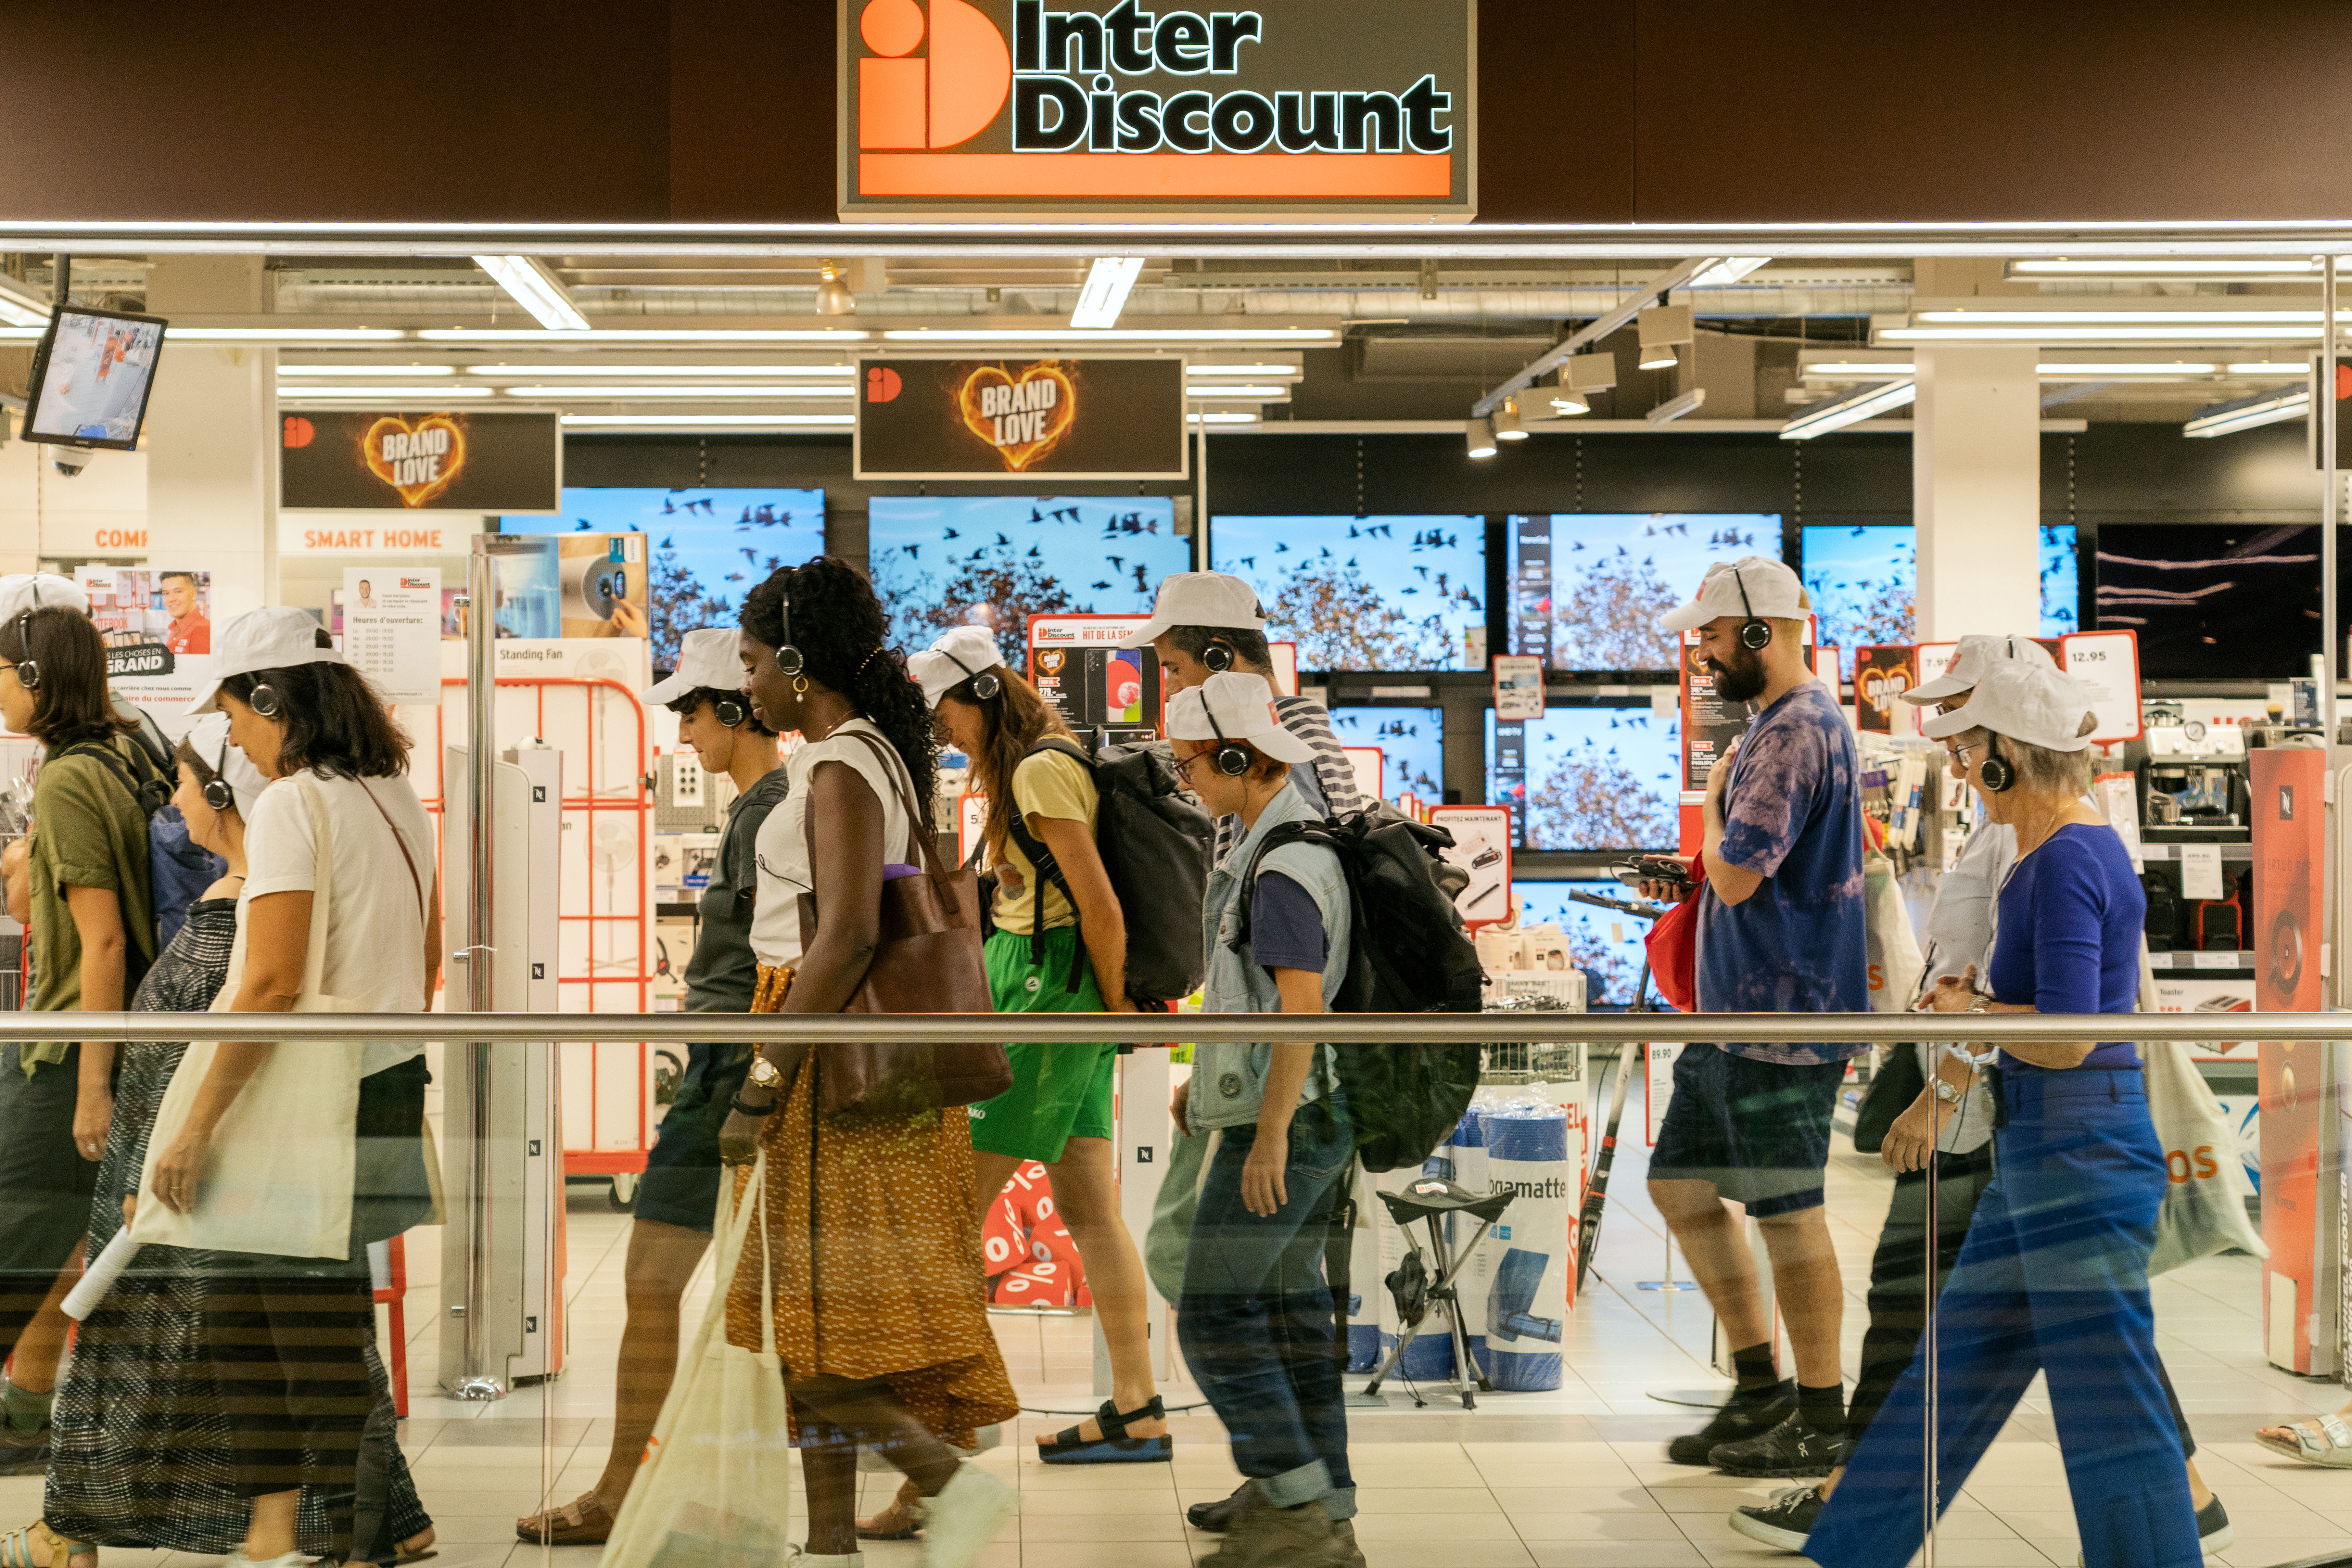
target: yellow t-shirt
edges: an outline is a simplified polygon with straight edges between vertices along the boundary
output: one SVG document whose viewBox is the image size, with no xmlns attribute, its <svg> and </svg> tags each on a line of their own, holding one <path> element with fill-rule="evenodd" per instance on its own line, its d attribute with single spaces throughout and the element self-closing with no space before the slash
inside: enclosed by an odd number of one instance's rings
<svg viewBox="0 0 2352 1568">
<path fill-rule="evenodd" d="M 1098 794 L 1087 769 L 1074 757 L 1060 752 L 1048 752 L 1026 759 L 1015 768 L 1012 787 L 1014 805 L 1024 815 L 1084 822 L 1091 838 L 1098 817 Z M 992 912 L 997 928 L 1023 935 L 1032 933 L 1036 873 L 1016 840 L 1008 833 L 998 866 L 1001 879 Z M 1075 910 L 1060 889 L 1048 881 L 1045 884 L 1043 912 L 1047 930 L 1075 924 Z M 1034 838 L 1044 840 L 1034 826 L 1024 823 Z M 1009 884 L 1017 879 L 1018 891 Z"/>
</svg>

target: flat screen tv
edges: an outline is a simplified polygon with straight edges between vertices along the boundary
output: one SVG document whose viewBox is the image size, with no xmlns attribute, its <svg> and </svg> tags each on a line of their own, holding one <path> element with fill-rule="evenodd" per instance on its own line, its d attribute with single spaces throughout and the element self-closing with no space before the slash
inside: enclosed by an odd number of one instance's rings
<svg viewBox="0 0 2352 1568">
<path fill-rule="evenodd" d="M 137 445 L 167 324 L 163 318 L 66 306 L 58 308 L 36 352 L 21 431 L 26 440 L 129 451 Z"/>
<path fill-rule="evenodd" d="M 1843 670 L 1850 678 L 1858 647 L 1909 644 L 1916 641 L 1916 531 L 1913 524 L 1808 524 L 1801 530 L 1801 575 L 1817 616 L 1821 643 L 1839 647 Z M 2076 529 L 2069 523 L 2040 527 L 2038 567 L 2040 614 L 2035 635 L 2053 638 L 2080 629 Z"/>
<path fill-rule="evenodd" d="M 2094 563 L 2096 630 L 2129 629 L 2137 633 L 2143 679 L 2285 679 L 2308 673 L 2310 658 L 2321 650 L 2320 537 L 2317 526 L 2194 524 L 2104 524 L 2099 530 Z"/>
<path fill-rule="evenodd" d="M 768 488 L 694 489 L 566 487 L 561 516 L 502 516 L 499 531 L 510 533 L 642 532 L 647 536 L 653 661 L 657 668 L 673 668 L 684 632 L 703 627 L 735 626 L 746 594 L 780 567 L 797 565 L 824 552 L 824 493 L 820 489 Z"/>
<path fill-rule="evenodd" d="M 1673 637 L 1658 629 L 1658 616 L 1693 596 L 1710 563 L 1754 554 L 1780 558 L 1781 528 L 1779 514 L 1516 514 L 1508 518 L 1510 607 L 1507 651 L 1543 658 L 1549 668 L 1569 671 L 1672 671 L 1678 667 Z"/>
<path fill-rule="evenodd" d="M 1017 669 L 1024 665 L 1027 617 L 1035 613 L 1149 613 L 1162 576 L 1192 568 L 1192 540 L 1175 532 L 1174 502 L 1169 496 L 990 496 L 949 497 L 874 496 L 868 503 L 869 575 L 891 619 L 892 637 L 910 652 L 925 647 L 952 626 L 973 624 L 990 626 L 1009 665 Z"/>
<path fill-rule="evenodd" d="M 1517 881 L 1513 887 L 1519 902 L 1522 928 L 1552 923 L 1561 928 L 1564 963 L 1591 971 L 1601 982 L 1598 991 L 1588 990 L 1587 1005 L 1629 1005 L 1642 972 L 1647 921 L 1575 901 L 1568 894 L 1580 890 L 1624 900 L 1634 897 L 1633 891 L 1613 880 Z"/>
<path fill-rule="evenodd" d="M 1393 801 L 1401 792 L 1411 792 L 1431 805 L 1444 801 L 1444 709 L 1437 707 L 1340 706 L 1329 711 L 1334 733 L 1346 747 L 1377 747 L 1382 751 L 1381 797 Z"/>
<path fill-rule="evenodd" d="M 1487 801 L 1512 805 L 1519 847 L 1534 850 L 1675 849 L 1679 837 L 1680 768 L 1679 711 L 1639 704 L 1552 707 L 1542 719 L 1499 723 L 1487 709 Z"/>
<path fill-rule="evenodd" d="M 1465 669 L 1465 632 L 1486 627 L 1485 520 L 1477 515 L 1263 516 L 1218 514 L 1211 527 L 1212 569 L 1243 577 L 1258 590 L 1272 639 L 1296 641 L 1299 668 L 1318 671 L 1423 671 Z"/>
</svg>

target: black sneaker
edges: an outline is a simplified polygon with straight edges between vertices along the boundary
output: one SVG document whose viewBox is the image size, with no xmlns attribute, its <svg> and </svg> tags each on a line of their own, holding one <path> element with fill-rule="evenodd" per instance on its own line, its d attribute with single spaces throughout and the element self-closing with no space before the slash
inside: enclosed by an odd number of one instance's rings
<svg viewBox="0 0 2352 1568">
<path fill-rule="evenodd" d="M 47 1423 L 29 1432 L 7 1426 L 5 1420 L 0 1420 L 0 1477 L 45 1475 L 52 1457 L 52 1431 Z"/>
<path fill-rule="evenodd" d="M 1708 1456 L 1709 1463 L 1727 1474 L 1739 1477 L 1775 1478 L 1824 1477 L 1845 1461 L 1850 1447 L 1843 1432 L 1822 1432 L 1805 1424 L 1801 1414 L 1794 1413 L 1766 1433 L 1748 1439 L 1718 1444 Z"/>
<path fill-rule="evenodd" d="M 1671 1462 L 1690 1465 L 1708 1465 L 1712 1451 L 1718 1446 L 1766 1434 L 1796 1414 L 1798 1402 L 1793 1380 L 1786 1379 L 1767 1388 L 1735 1394 L 1701 1431 L 1672 1440 L 1666 1454 Z"/>
<path fill-rule="evenodd" d="M 1234 1520 L 1247 1503 L 1252 1489 L 1251 1483 L 1245 1479 L 1228 1498 L 1215 1501 L 1191 1505 L 1187 1510 L 1188 1522 L 1194 1528 L 1206 1532 L 1222 1534 L 1229 1531 Z"/>
<path fill-rule="evenodd" d="M 1791 1553 L 1804 1551 L 1810 1533 L 1826 1502 L 1814 1486 L 1807 1485 L 1785 1489 L 1775 1493 L 1769 1504 L 1740 1506 L 1729 1515 L 1729 1524 L 1742 1536 Z"/>
</svg>

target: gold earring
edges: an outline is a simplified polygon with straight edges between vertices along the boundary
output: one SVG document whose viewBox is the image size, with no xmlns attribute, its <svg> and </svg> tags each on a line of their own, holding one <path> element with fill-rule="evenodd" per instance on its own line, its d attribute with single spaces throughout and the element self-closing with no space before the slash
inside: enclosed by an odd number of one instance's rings
<svg viewBox="0 0 2352 1568">
<path fill-rule="evenodd" d="M 804 698 L 810 689 L 810 683 L 804 675 L 794 676 L 793 683 L 793 689 L 796 698 Z"/>
</svg>

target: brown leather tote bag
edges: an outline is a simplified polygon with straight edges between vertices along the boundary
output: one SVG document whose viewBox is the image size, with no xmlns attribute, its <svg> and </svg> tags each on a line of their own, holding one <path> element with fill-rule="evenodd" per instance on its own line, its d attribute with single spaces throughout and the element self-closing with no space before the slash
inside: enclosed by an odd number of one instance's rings
<svg viewBox="0 0 2352 1568">
<path fill-rule="evenodd" d="M 885 881 L 881 893 L 877 947 L 865 976 L 843 1011 L 853 1014 L 991 1013 L 994 1008 L 983 963 L 979 880 L 972 868 L 940 868 L 934 843 L 900 759 L 887 742 L 862 730 L 848 734 L 875 751 L 898 787 L 912 841 L 908 859 L 919 871 Z M 900 1116 L 986 1100 L 1009 1089 L 1014 1079 L 1002 1043 L 935 1045 L 864 1042 L 818 1047 L 820 1105 L 824 1111 Z M 803 892 L 797 902 L 803 950 L 815 939 L 819 919 L 814 892 Z M 804 814 L 812 869 L 816 857 L 814 812 Z"/>
</svg>

